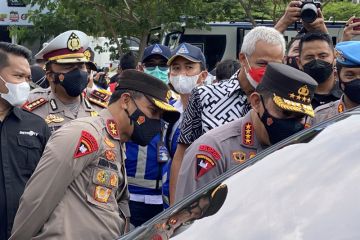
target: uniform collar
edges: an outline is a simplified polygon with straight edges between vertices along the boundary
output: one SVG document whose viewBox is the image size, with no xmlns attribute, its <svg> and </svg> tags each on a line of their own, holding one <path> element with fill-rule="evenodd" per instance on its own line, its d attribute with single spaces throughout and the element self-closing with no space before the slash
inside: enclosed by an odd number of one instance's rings
<svg viewBox="0 0 360 240">
<path fill-rule="evenodd" d="M 23 120 L 22 111 L 21 109 L 17 107 L 13 107 L 9 112 L 9 116 L 12 112 L 19 120 Z"/>
<path fill-rule="evenodd" d="M 254 110 L 250 110 L 242 119 L 241 128 L 241 136 L 242 140 L 241 141 L 241 145 L 246 148 L 257 149 L 262 149 L 262 147 L 255 134 L 254 124 L 253 123 L 251 117 L 251 112 Z"/>
<path fill-rule="evenodd" d="M 116 140 L 120 140 L 120 134 L 116 123 L 112 115 L 108 109 L 104 109 L 100 111 L 99 115 L 104 121 L 106 125 L 106 129 L 108 134 L 114 139 Z"/>
<path fill-rule="evenodd" d="M 75 119 L 74 115 L 73 114 L 68 108 L 68 107 L 59 100 L 55 94 L 51 91 L 50 95 L 49 96 L 49 101 L 50 107 L 49 112 L 50 114 L 54 114 L 58 113 L 63 112 L 65 116 L 71 119 Z M 87 100 L 81 95 L 80 96 L 80 104 L 83 108 L 84 110 L 88 112 L 92 112 L 95 111 L 95 110 Z"/>
</svg>

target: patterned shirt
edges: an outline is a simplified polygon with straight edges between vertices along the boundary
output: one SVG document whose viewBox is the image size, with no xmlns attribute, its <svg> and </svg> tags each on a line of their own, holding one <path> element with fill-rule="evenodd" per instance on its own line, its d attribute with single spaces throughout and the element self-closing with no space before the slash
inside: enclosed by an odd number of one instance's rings
<svg viewBox="0 0 360 240">
<path fill-rule="evenodd" d="M 250 104 L 247 101 L 247 97 L 244 91 L 240 87 L 239 81 L 237 77 L 240 70 L 238 70 L 229 80 L 211 85 L 201 86 L 194 89 L 190 98 L 188 107 L 185 110 L 182 123 L 180 136 L 178 142 L 185 144 L 190 144 L 206 132 L 212 129 L 222 125 L 228 122 L 231 122 L 245 115 L 251 108 Z"/>
</svg>

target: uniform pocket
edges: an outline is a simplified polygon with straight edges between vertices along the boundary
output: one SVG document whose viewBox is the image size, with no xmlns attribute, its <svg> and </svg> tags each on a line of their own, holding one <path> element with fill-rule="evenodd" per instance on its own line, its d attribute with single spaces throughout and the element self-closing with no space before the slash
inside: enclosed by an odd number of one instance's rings
<svg viewBox="0 0 360 240">
<path fill-rule="evenodd" d="M 41 157 L 42 146 L 40 140 L 36 137 L 32 136 L 24 136 L 21 135 L 17 136 L 18 149 L 17 160 L 18 163 L 20 168 L 29 171 L 34 171 Z"/>
</svg>

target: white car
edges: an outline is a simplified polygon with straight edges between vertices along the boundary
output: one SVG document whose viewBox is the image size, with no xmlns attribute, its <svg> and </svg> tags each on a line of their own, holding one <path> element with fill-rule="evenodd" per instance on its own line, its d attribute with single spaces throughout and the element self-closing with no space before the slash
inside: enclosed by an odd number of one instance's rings
<svg viewBox="0 0 360 240">
<path fill-rule="evenodd" d="M 204 239 L 283 240 L 333 240 L 351 240 L 360 238 L 360 111 L 356 109 L 337 116 L 315 127 L 305 130 L 262 152 L 252 159 L 220 176 L 204 187 L 177 204 L 121 238 L 134 240 L 139 239 L 162 240 L 172 238 L 177 240 Z"/>
</svg>

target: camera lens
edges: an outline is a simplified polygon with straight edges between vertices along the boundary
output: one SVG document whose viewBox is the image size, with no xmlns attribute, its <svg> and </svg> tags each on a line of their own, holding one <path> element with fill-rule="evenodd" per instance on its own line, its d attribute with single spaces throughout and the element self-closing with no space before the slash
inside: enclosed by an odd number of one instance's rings
<svg viewBox="0 0 360 240">
<path fill-rule="evenodd" d="M 301 10 L 301 18 L 304 22 L 311 23 L 315 21 L 318 15 L 317 10 L 317 8 L 315 4 L 313 3 L 308 3 L 304 4 Z"/>
</svg>

